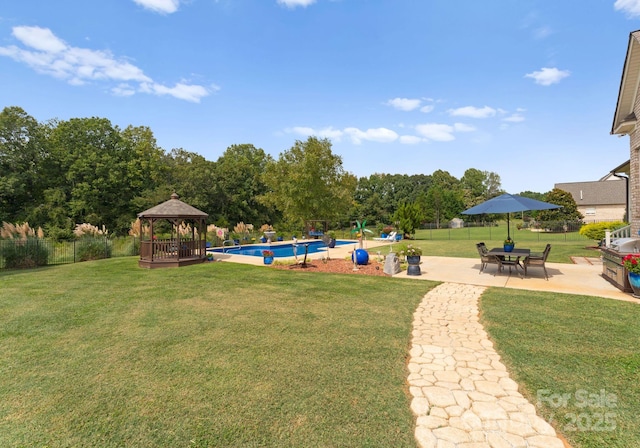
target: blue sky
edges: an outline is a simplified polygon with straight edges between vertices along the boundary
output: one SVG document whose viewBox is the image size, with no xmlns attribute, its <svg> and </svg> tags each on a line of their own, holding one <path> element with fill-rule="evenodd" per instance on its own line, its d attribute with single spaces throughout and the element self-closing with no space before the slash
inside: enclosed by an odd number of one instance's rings
<svg viewBox="0 0 640 448">
<path fill-rule="evenodd" d="M 0 9 L 0 107 L 19 106 L 39 121 L 100 116 L 123 128 L 129 125 L 150 127 L 162 149 L 182 148 L 214 161 L 232 144 L 251 143 L 277 158 L 280 153 L 311 134 L 330 139 L 346 170 L 360 177 L 375 173 L 428 174 L 441 168 L 460 178 L 469 167 L 499 173 L 503 188 L 510 193 L 551 191 L 555 183 L 597 180 L 628 158 L 628 139 L 610 135 L 629 33 L 640 28 L 640 0 L 129 0 L 93 1 L 80 0 L 42 1 L 4 2 Z"/>
</svg>

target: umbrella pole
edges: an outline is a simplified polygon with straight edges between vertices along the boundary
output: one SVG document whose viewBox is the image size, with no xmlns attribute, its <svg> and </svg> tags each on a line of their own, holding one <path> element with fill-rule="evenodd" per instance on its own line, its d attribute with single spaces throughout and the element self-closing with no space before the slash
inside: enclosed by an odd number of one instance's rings
<svg viewBox="0 0 640 448">
<path fill-rule="evenodd" d="M 508 238 L 510 241 L 510 213 L 507 213 L 507 220 L 508 234 Z"/>
</svg>

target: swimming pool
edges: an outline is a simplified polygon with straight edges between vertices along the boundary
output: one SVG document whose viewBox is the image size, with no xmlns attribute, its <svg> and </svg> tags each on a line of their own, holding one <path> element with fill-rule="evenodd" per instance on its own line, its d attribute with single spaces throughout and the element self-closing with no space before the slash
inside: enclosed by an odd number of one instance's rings
<svg viewBox="0 0 640 448">
<path fill-rule="evenodd" d="M 284 244 L 277 244 L 271 245 L 267 244 L 257 245 L 254 244 L 242 246 L 233 246 L 221 248 L 210 249 L 209 252 L 220 253 L 224 253 L 240 255 L 257 256 L 262 257 L 262 250 L 272 250 L 274 253 L 274 257 L 290 257 L 294 256 L 293 249 L 293 243 L 288 243 Z M 297 243 L 297 256 L 304 256 L 305 252 L 305 245 L 308 245 L 308 254 L 326 251 L 327 245 L 321 240 L 311 240 L 309 241 L 301 241 Z M 353 241 L 346 241 L 336 240 L 336 246 L 348 244 L 353 244 Z"/>
</svg>

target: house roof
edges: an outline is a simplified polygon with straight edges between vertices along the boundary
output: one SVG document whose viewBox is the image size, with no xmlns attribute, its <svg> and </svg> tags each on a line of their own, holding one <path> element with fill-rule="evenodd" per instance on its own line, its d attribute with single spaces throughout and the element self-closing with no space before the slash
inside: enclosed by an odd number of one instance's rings
<svg viewBox="0 0 640 448">
<path fill-rule="evenodd" d="M 627 160 L 627 161 L 623 163 L 611 170 L 608 176 L 611 175 L 622 174 L 626 174 L 628 177 L 630 174 L 630 160 Z M 600 180 L 604 180 L 604 177 L 603 179 Z"/>
<path fill-rule="evenodd" d="M 164 202 L 158 205 L 138 214 L 138 218 L 175 218 L 194 219 L 205 218 L 209 215 L 179 200 L 179 196 L 175 193 L 173 193 L 170 200 Z"/>
<path fill-rule="evenodd" d="M 611 134 L 625 135 L 630 133 L 635 127 L 637 122 L 637 118 L 634 112 L 635 100 L 638 94 L 638 90 L 640 79 L 640 29 L 630 33 L 628 46 L 622 74 L 618 98 L 612 126 Z"/>
<path fill-rule="evenodd" d="M 626 182 L 612 179 L 605 181 L 577 182 L 569 183 L 556 183 L 554 187 L 570 193 L 578 206 L 611 205 L 626 205 Z"/>
</svg>

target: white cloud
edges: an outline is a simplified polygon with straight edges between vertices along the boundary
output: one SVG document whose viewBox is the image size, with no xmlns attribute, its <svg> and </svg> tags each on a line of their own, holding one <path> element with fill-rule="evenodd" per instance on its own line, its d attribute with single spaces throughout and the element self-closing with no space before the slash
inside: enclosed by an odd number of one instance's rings
<svg viewBox="0 0 640 448">
<path fill-rule="evenodd" d="M 158 95 L 169 95 L 179 99 L 196 102 L 220 88 L 216 86 L 207 87 L 180 82 L 171 88 L 155 82 L 138 67 L 121 58 L 117 59 L 108 51 L 94 50 L 70 46 L 55 36 L 48 28 L 21 26 L 13 28 L 13 34 L 26 48 L 14 46 L 0 47 L 0 56 L 7 56 L 30 67 L 37 72 L 65 80 L 72 85 L 82 85 L 91 82 L 115 82 L 118 86 L 110 88 L 113 93 L 120 96 L 124 94 L 130 96 L 132 91 L 143 92 Z M 138 83 L 136 88 L 127 83 L 133 82 Z"/>
<path fill-rule="evenodd" d="M 455 130 L 454 127 L 446 124 L 428 123 L 417 125 L 415 128 L 418 133 L 424 137 L 430 140 L 439 141 L 451 141 L 456 139 L 453 134 Z"/>
<path fill-rule="evenodd" d="M 457 132 L 472 132 L 476 130 L 477 129 L 473 126 L 461 123 L 454 123 L 454 130 Z"/>
<path fill-rule="evenodd" d="M 134 88 L 133 88 L 129 85 L 125 83 L 123 83 L 111 89 L 112 93 L 117 96 L 127 97 L 130 96 L 134 95 L 136 92 Z"/>
<path fill-rule="evenodd" d="M 306 137 L 313 136 L 318 136 L 316 137 L 331 139 L 336 141 L 340 141 L 344 133 L 343 131 L 329 127 L 317 130 L 311 127 L 307 127 L 297 126 L 299 127 L 286 128 L 285 131 L 287 133 L 291 133 L 301 135 Z"/>
<path fill-rule="evenodd" d="M 614 4 L 614 9 L 618 11 L 622 11 L 626 13 L 630 17 L 636 17 L 640 16 L 640 0 L 617 0 Z"/>
<path fill-rule="evenodd" d="M 399 141 L 400 143 L 405 144 L 417 144 L 426 141 L 422 138 L 417 136 L 407 135 L 402 135 L 404 136 L 400 136 Z"/>
<path fill-rule="evenodd" d="M 304 136 L 311 136 L 315 135 L 315 132 L 313 128 L 307 127 L 294 127 L 290 128 L 286 128 L 285 131 L 287 133 L 291 133 L 298 134 Z"/>
<path fill-rule="evenodd" d="M 353 143 L 357 145 L 361 144 L 363 140 L 379 142 L 391 142 L 397 140 L 399 136 L 395 131 L 385 128 L 368 129 L 365 131 L 355 128 L 344 128 L 344 133 L 348 135 Z"/>
<path fill-rule="evenodd" d="M 525 75 L 525 77 L 534 79 L 535 83 L 540 85 L 547 86 L 560 82 L 564 78 L 570 76 L 570 72 L 567 70 L 560 70 L 556 68 L 549 68 L 545 67 L 540 70 Z"/>
<path fill-rule="evenodd" d="M 317 134 L 319 136 L 322 138 L 326 138 L 331 139 L 338 141 L 340 141 L 341 138 L 343 134 L 343 131 L 336 129 L 331 128 L 333 127 L 327 127 L 329 128 L 324 128 L 319 130 Z"/>
<path fill-rule="evenodd" d="M 496 115 L 496 110 L 490 107 L 486 106 L 482 108 L 478 108 L 473 106 L 468 106 L 460 108 L 447 110 L 451 116 L 460 116 L 474 118 L 485 118 L 492 117 Z"/>
<path fill-rule="evenodd" d="M 525 121 L 525 117 L 521 114 L 519 113 L 515 113 L 505 118 L 504 117 L 503 121 L 510 122 L 521 122 Z"/>
<path fill-rule="evenodd" d="M 427 105 L 420 108 L 420 111 L 424 113 L 429 113 L 433 111 L 435 107 L 434 105 Z"/>
<path fill-rule="evenodd" d="M 417 109 L 421 103 L 420 99 L 395 98 L 386 102 L 385 104 L 393 107 L 399 110 L 406 111 L 411 111 Z"/>
<path fill-rule="evenodd" d="M 547 26 L 543 26 L 534 30 L 533 34 L 534 38 L 540 40 L 544 39 L 552 34 L 553 32 L 551 28 Z"/>
<path fill-rule="evenodd" d="M 277 3 L 285 6 L 292 9 L 299 6 L 306 7 L 316 2 L 316 0 L 277 0 Z"/>
<path fill-rule="evenodd" d="M 165 14 L 169 14 L 173 13 L 177 11 L 179 7 L 180 0 L 132 0 L 137 4 L 143 7 L 152 11 Z"/>
<path fill-rule="evenodd" d="M 390 129 L 382 127 L 363 130 L 353 127 L 348 127 L 342 130 L 336 129 L 332 127 L 328 127 L 321 129 L 315 129 L 311 127 L 299 126 L 284 129 L 284 133 L 301 135 L 305 137 L 314 136 L 340 141 L 342 137 L 347 136 L 353 144 L 359 145 L 366 141 L 382 143 L 389 143 L 397 141 L 403 144 L 416 144 L 430 141 L 428 140 L 445 142 L 455 140 L 455 133 L 476 131 L 476 127 L 461 123 L 454 123 L 453 125 L 433 123 L 428 123 L 415 126 L 415 130 L 418 135 L 401 135 Z"/>
<path fill-rule="evenodd" d="M 178 83 L 173 87 L 169 87 L 156 83 L 143 83 L 141 86 L 141 91 L 154 94 L 159 96 L 166 95 L 192 102 L 199 102 L 201 98 L 206 96 L 210 93 L 205 87 L 197 85 L 189 85 L 182 83 Z"/>
<path fill-rule="evenodd" d="M 63 41 L 59 39 L 48 29 L 35 26 L 31 27 L 24 26 L 22 27 L 14 27 L 12 31 L 13 36 L 15 37 L 26 45 L 37 50 L 49 53 L 57 53 L 65 50 L 67 46 Z"/>
</svg>

